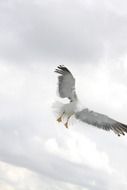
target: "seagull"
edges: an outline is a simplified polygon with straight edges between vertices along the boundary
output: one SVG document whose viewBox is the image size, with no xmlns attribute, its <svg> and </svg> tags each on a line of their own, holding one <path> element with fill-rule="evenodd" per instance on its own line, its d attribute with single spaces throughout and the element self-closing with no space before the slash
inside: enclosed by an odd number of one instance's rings
<svg viewBox="0 0 127 190">
<path fill-rule="evenodd" d="M 121 135 L 125 135 L 126 132 L 127 134 L 127 125 L 126 125 L 111 118 L 103 114 L 92 111 L 87 108 L 86 108 L 79 110 L 78 109 L 78 102 L 79 102 L 75 89 L 75 79 L 69 69 L 63 65 L 59 65 L 55 71 L 58 75 L 59 73 L 58 80 L 58 91 L 60 98 L 67 98 L 69 99 L 69 103 L 65 104 L 61 103 L 61 106 L 59 106 L 59 115 L 57 119 L 58 122 L 63 122 L 63 117 L 66 117 L 66 121 L 64 124 L 67 129 L 69 126 L 69 124 L 68 124 L 71 117 L 74 116 L 76 119 L 81 121 L 90 125 L 92 125 L 100 129 L 103 129 L 107 131 L 113 130 L 112 131 L 119 136 Z"/>
</svg>

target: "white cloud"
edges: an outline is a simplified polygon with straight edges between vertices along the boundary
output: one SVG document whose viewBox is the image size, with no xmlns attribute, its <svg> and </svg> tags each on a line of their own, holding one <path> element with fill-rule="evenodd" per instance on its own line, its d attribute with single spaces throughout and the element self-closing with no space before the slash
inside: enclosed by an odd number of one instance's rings
<svg viewBox="0 0 127 190">
<path fill-rule="evenodd" d="M 100 169 L 105 170 L 108 172 L 112 172 L 112 170 L 109 164 L 108 156 L 107 156 L 105 152 L 101 152 L 97 150 L 96 144 L 86 137 L 85 137 L 84 133 L 83 135 L 79 133 L 72 131 L 70 131 L 66 138 L 66 141 L 64 140 L 65 138 L 64 136 L 59 139 L 56 140 L 54 137 L 54 139 L 50 139 L 46 141 L 46 149 L 53 154 L 55 154 L 65 159 L 75 163 L 87 165 L 96 169 Z"/>
<path fill-rule="evenodd" d="M 35 173 L 23 168 L 17 167 L 10 164 L 6 164 L 2 162 L 0 162 L 0 169 L 1 167 L 0 174 L 0 188 L 3 190 L 17 190 L 15 189 L 25 190 L 29 189 L 31 190 L 42 189 L 46 190 L 51 188 L 55 190 L 67 188 L 65 189 L 69 190 L 73 190 L 71 189 L 77 190 L 75 189 L 82 190 L 87 190 L 87 189 L 80 186 L 62 182 L 57 181 L 44 176 L 40 176 Z M 43 177 L 43 180 L 40 179 Z"/>
<path fill-rule="evenodd" d="M 127 56 L 126 52 L 127 48 L 126 43 L 127 28 L 126 1 L 91 1 L 86 0 L 64 1 L 51 0 L 45 1 L 19 1 L 0 1 L 0 22 L 1 26 L 0 37 L 0 121 L 0 161 L 0 181 L 0 188 L 4 190 L 18 189 L 22 190 L 31 189 L 51 189 L 55 190 L 60 189 L 92 190 L 127 189 L 127 166 L 126 164 L 127 156 L 126 152 L 127 144 L 126 136 L 119 138 L 112 133 L 107 133 L 87 125 L 76 122 L 75 120 L 70 123 L 70 129 L 66 130 L 62 125 L 58 126 L 52 113 L 51 105 L 56 97 L 56 88 L 57 78 L 53 71 L 58 64 L 65 64 L 74 74 L 76 81 L 76 87 L 78 96 L 84 104 L 95 111 L 102 112 L 122 122 L 127 123 L 126 114 L 127 101 L 126 97 L 127 91 L 127 68 L 126 64 Z"/>
</svg>

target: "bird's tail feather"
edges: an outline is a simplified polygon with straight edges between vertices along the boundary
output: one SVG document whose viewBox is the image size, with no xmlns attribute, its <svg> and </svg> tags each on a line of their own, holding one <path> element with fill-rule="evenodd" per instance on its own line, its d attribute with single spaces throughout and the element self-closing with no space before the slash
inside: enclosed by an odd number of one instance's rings
<svg viewBox="0 0 127 190">
<path fill-rule="evenodd" d="M 63 108 L 64 104 L 58 101 L 56 101 L 52 104 L 52 108 L 56 116 L 57 115 L 58 115 L 62 114 L 63 110 Z"/>
</svg>

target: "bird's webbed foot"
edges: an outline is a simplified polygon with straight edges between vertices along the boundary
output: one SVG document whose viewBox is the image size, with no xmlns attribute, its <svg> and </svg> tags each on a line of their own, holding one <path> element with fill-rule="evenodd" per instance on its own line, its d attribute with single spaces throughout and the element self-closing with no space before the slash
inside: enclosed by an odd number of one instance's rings
<svg viewBox="0 0 127 190">
<path fill-rule="evenodd" d="M 68 123 L 67 121 L 65 124 L 64 124 L 66 128 L 69 128 Z"/>
<path fill-rule="evenodd" d="M 58 119 L 57 117 L 57 122 L 62 122 L 62 118 L 61 115 Z"/>
<path fill-rule="evenodd" d="M 62 118 L 64 114 L 64 112 L 63 112 L 60 117 L 57 118 L 57 122 L 62 122 Z"/>
</svg>

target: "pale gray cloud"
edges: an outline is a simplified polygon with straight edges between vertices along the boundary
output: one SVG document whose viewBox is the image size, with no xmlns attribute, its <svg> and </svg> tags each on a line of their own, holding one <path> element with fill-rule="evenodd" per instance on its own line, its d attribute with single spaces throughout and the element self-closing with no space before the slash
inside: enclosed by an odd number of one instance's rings
<svg viewBox="0 0 127 190">
<path fill-rule="evenodd" d="M 96 2 L 92 1 L 67 1 L 47 0 L 49 1 L 22 1 L 18 0 L 18 1 L 13 0 L 11 1 L 2 1 L 0 10 L 1 20 L 0 18 L 1 30 L 0 35 L 1 37 L 0 42 L 1 57 L 4 59 L 11 60 L 17 62 L 28 62 L 34 60 L 39 60 L 43 61 L 45 57 L 52 60 L 57 59 L 65 61 L 84 62 L 97 62 L 104 57 L 107 56 L 111 58 L 116 58 L 126 53 L 127 47 L 126 43 L 127 35 L 127 16 L 125 12 L 122 12 L 123 7 L 127 5 L 124 0 L 119 6 L 119 2 L 109 1 L 102 1 L 96 0 Z"/>
<path fill-rule="evenodd" d="M 57 77 L 53 72 L 58 64 L 65 64 L 73 72 L 76 79 L 76 87 L 78 96 L 84 105 L 99 112 L 102 112 L 122 122 L 127 123 L 126 114 L 127 101 L 126 97 L 127 91 L 127 68 L 126 64 L 127 58 L 126 52 L 127 48 L 126 44 L 127 26 L 126 1 L 119 1 L 81 0 L 77 1 L 49 0 L 45 1 L 37 0 L 28 1 L 13 0 L 9 1 L 0 1 L 0 22 L 1 26 L 0 35 L 0 137 L 0 160 L 7 163 L 7 165 L 0 163 L 0 188 L 7 190 L 16 189 L 26 190 L 27 189 L 51 189 L 55 190 L 60 189 L 98 190 L 123 189 L 127 189 L 127 168 L 126 164 L 127 156 L 126 152 L 127 144 L 126 136 L 119 138 L 112 133 L 108 133 L 80 123 L 72 121 L 70 129 L 66 130 L 63 126 L 58 126 L 55 118 L 52 112 L 51 106 L 56 97 L 56 91 Z M 17 179 L 13 178 L 15 172 L 17 175 Z M 28 187 L 25 178 L 30 182 Z M 8 173 L 13 175 L 8 177 Z M 18 181 L 21 176 L 22 180 Z M 30 173 L 35 171 L 35 174 Z M 3 172 L 5 177 L 2 177 Z"/>
</svg>

